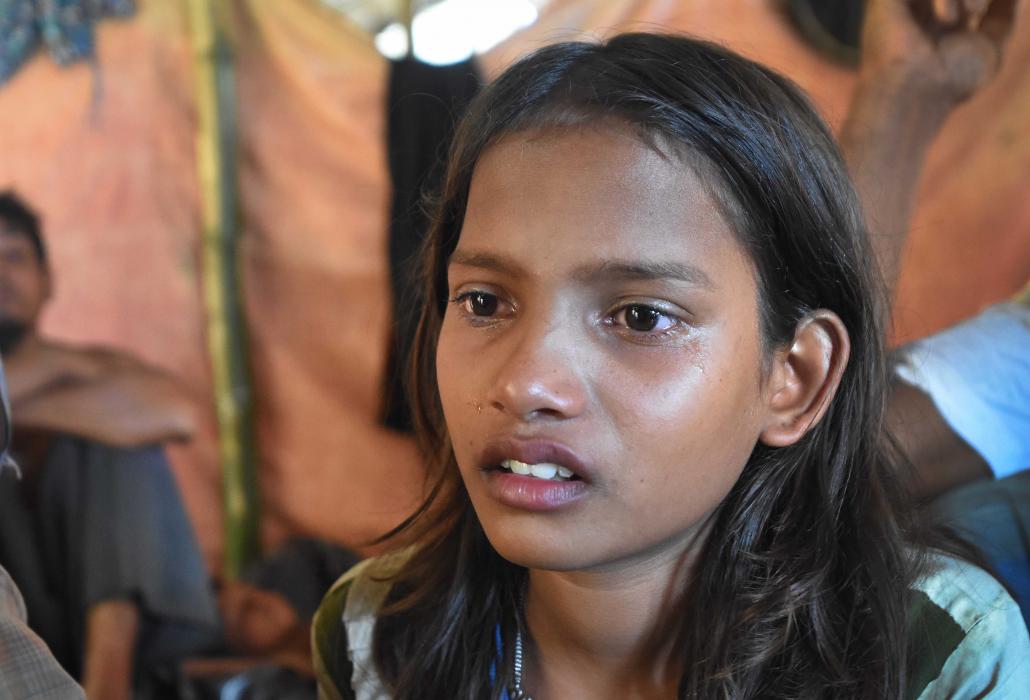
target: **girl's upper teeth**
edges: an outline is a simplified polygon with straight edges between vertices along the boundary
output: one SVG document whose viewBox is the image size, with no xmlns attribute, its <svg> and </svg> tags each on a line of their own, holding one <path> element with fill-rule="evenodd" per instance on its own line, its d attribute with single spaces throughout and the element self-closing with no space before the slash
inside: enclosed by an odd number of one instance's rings
<svg viewBox="0 0 1030 700">
<path fill-rule="evenodd" d="M 572 470 L 560 465 L 549 463 L 528 464 L 514 459 L 506 459 L 502 461 L 501 466 L 516 474 L 523 475 L 528 475 L 542 479 L 548 479 L 563 480 L 570 479 L 573 475 Z"/>
</svg>

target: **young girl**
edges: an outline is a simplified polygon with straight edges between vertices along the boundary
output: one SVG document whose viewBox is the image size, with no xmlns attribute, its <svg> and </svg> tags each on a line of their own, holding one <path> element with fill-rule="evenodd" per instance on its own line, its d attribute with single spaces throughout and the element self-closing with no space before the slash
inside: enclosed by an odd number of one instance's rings
<svg viewBox="0 0 1030 700">
<path fill-rule="evenodd" d="M 943 554 L 931 554 L 902 512 L 891 475 L 896 461 L 881 427 L 886 383 L 880 301 L 860 209 L 830 134 L 796 87 L 778 75 L 715 45 L 680 37 L 630 33 L 603 44 L 551 45 L 512 67 L 473 103 L 458 132 L 425 253 L 425 300 L 414 359 L 416 424 L 431 465 L 431 495 L 394 536 L 409 535 L 407 547 L 351 570 L 326 597 L 313 631 L 321 691 L 324 698 L 824 698 L 971 697 L 1029 687 L 1026 630 L 1012 601 L 988 574 Z"/>
</svg>

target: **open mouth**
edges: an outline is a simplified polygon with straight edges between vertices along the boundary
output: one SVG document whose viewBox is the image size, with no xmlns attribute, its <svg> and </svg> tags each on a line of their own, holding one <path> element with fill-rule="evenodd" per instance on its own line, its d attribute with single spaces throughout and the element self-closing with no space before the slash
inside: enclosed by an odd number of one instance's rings
<svg viewBox="0 0 1030 700">
<path fill-rule="evenodd" d="M 552 463 L 539 463 L 531 464 L 512 459 L 504 459 L 499 466 L 500 471 L 543 480 L 558 481 L 575 481 L 581 479 L 571 470 L 564 466 Z"/>
</svg>

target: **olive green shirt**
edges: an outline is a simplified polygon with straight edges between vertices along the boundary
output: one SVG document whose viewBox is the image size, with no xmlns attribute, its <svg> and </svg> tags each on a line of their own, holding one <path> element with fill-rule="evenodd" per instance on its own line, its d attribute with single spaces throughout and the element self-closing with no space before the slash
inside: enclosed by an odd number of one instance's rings
<svg viewBox="0 0 1030 700">
<path fill-rule="evenodd" d="M 910 624 L 911 640 L 918 662 L 910 675 L 906 698 L 918 700 L 955 700 L 979 698 L 1022 700 L 1030 696 L 1030 639 L 1018 606 L 999 583 L 986 572 L 970 564 L 945 556 L 934 556 L 930 571 L 914 586 Z M 403 554 L 365 561 L 343 576 L 325 597 L 313 624 L 314 663 L 318 679 L 320 700 L 389 700 L 389 695 L 377 673 L 372 655 L 372 643 L 376 614 L 389 589 L 388 577 L 403 561 Z"/>
</svg>

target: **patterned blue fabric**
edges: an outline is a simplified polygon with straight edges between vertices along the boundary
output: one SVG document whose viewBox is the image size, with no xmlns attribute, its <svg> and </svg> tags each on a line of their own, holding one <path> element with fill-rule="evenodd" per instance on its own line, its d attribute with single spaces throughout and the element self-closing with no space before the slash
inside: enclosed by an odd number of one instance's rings
<svg viewBox="0 0 1030 700">
<path fill-rule="evenodd" d="M 7 81 L 34 52 L 41 43 L 54 60 L 63 66 L 85 59 L 92 59 L 94 55 L 94 25 L 98 20 L 108 17 L 127 17 L 135 12 L 135 0 L 0 0 L 0 84 Z"/>
<path fill-rule="evenodd" d="M 495 638 L 496 656 L 490 667 L 489 673 L 492 686 L 496 683 L 498 662 L 503 660 L 503 648 L 500 623 L 495 626 Z M 500 700 L 510 700 L 508 689 L 504 688 L 501 693 Z"/>
</svg>

